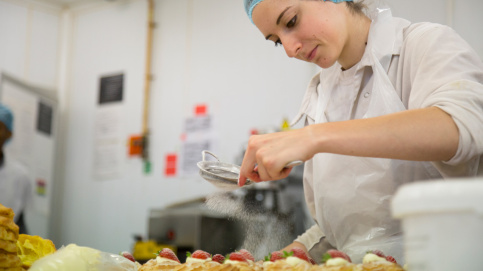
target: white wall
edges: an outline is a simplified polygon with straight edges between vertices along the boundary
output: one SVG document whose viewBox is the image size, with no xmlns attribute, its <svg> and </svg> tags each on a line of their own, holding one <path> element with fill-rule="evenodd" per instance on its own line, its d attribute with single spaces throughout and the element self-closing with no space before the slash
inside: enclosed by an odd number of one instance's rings
<svg viewBox="0 0 483 271">
<path fill-rule="evenodd" d="M 215 190 L 198 177 L 165 177 L 163 173 L 165 153 L 181 151 L 184 120 L 191 116 L 195 104 L 206 103 L 210 114 L 214 117 L 219 140 L 219 155 L 230 163 L 238 155 L 252 128 L 278 126 L 284 117 L 292 117 L 297 110 L 307 82 L 315 70 L 312 66 L 287 58 L 282 48 L 276 48 L 264 39 L 246 17 L 241 1 L 211 0 L 170 0 L 156 1 L 156 19 L 158 26 L 155 32 L 152 94 L 151 101 L 151 148 L 153 171 L 150 175 L 143 175 L 141 160 L 126 158 L 126 141 L 118 142 L 122 168 L 120 178 L 100 182 L 93 177 L 95 130 L 99 77 L 114 72 L 125 72 L 124 100 L 121 104 L 123 121 L 120 128 L 120 137 L 127 140 L 129 135 L 140 133 L 142 120 L 147 3 L 143 0 L 133 0 L 92 3 L 65 11 L 61 24 L 60 8 L 47 8 L 36 1 L 20 0 L 0 0 L 0 39 L 7 42 L 0 42 L 0 69 L 32 82 L 49 86 L 58 86 L 61 105 L 64 110 L 62 154 L 59 160 L 61 171 L 59 193 L 62 200 L 54 206 L 56 217 L 53 222 L 53 231 L 50 236 L 58 245 L 76 243 L 115 253 L 130 248 L 133 234 L 147 234 L 148 209 L 162 207 L 175 202 L 205 195 Z M 447 2 L 442 0 L 420 1 L 412 0 L 404 1 L 390 0 L 394 15 L 408 18 L 414 21 L 432 21 L 451 24 L 483 56 L 482 18 L 479 13 L 483 8 L 480 0 L 454 0 L 454 12 L 449 17 Z M 61 26 L 64 40 L 59 41 Z M 63 52 L 61 60 L 58 52 Z"/>
<path fill-rule="evenodd" d="M 28 1 L 20 0 L 14 1 L 10 0 L 0 0 L 0 71 L 5 71 L 17 78 L 51 89 L 57 88 L 57 75 L 59 35 L 61 8 L 52 5 L 44 4 L 33 4 Z"/>
<path fill-rule="evenodd" d="M 483 11 L 483 1 L 479 0 L 428 0 L 424 1 L 410 0 L 403 1 L 399 0 L 386 0 L 393 12 L 393 16 L 405 18 L 413 22 L 433 22 L 448 25 L 455 29 L 475 50 L 479 54 L 481 59 L 483 59 L 483 28 L 483 18 L 481 14 Z"/>
</svg>

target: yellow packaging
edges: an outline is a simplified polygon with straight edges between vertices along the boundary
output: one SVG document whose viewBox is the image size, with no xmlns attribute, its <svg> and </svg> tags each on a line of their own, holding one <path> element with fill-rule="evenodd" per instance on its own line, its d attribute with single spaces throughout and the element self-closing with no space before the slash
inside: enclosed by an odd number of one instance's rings
<svg viewBox="0 0 483 271">
<path fill-rule="evenodd" d="M 156 258 L 156 256 L 157 252 L 158 252 L 164 248 L 169 248 L 175 252 L 176 254 L 176 247 L 171 246 L 167 245 L 163 245 L 159 244 L 153 240 L 148 240 L 146 241 L 139 241 L 135 243 L 133 251 L 133 255 L 136 260 L 138 260 L 142 261 L 151 259 Z"/>
<path fill-rule="evenodd" d="M 37 260 L 47 255 L 54 253 L 56 250 L 55 246 L 51 240 L 41 238 L 40 236 L 33 236 L 24 234 L 20 234 L 17 243 L 17 250 L 18 248 L 17 255 L 21 259 L 23 267 L 29 267 Z"/>
</svg>

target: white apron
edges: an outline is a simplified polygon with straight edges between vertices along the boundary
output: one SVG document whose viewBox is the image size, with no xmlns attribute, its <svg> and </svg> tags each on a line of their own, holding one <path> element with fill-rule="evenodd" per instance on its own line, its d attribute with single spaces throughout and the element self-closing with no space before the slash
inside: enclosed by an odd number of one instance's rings
<svg viewBox="0 0 483 271">
<path fill-rule="evenodd" d="M 314 193 L 316 221 L 330 244 L 342 251 L 348 253 L 354 262 L 360 262 L 367 251 L 377 249 L 395 257 L 399 263 L 404 263 L 402 234 L 398 220 L 391 219 L 390 206 L 391 198 L 401 184 L 417 180 L 424 180 L 441 177 L 436 169 L 428 162 L 418 162 L 376 158 L 369 158 L 349 156 L 326 153 L 315 154 L 313 161 L 313 177 L 312 184 Z M 406 110 L 389 79 L 387 73 L 392 55 L 391 43 L 394 38 L 386 36 L 395 31 L 391 29 L 391 11 L 387 10 L 380 10 L 377 18 L 379 22 L 370 27 L 381 29 L 371 29 L 371 35 L 384 35 L 383 41 L 380 37 L 374 37 L 369 40 L 377 40 L 377 44 L 367 48 L 372 60 L 373 80 L 371 99 L 368 109 L 363 118 L 369 118 Z M 315 123 L 321 123 L 328 122 L 325 112 L 332 93 L 336 69 L 322 71 L 319 88 L 318 105 L 315 118 Z"/>
</svg>

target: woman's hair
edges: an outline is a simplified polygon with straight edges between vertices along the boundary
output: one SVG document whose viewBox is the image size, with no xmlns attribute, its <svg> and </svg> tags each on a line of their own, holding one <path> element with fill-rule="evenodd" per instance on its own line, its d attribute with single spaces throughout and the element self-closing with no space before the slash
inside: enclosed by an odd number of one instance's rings
<svg viewBox="0 0 483 271">
<path fill-rule="evenodd" d="M 368 7 L 365 3 L 365 0 L 360 0 L 358 1 L 344 1 L 347 6 L 352 14 L 357 15 L 365 15 L 365 11 L 369 8 Z M 317 1 L 331 1 L 329 0 L 314 0 Z"/>
<path fill-rule="evenodd" d="M 345 2 L 350 11 L 354 14 L 360 15 L 364 15 L 364 12 L 367 8 L 366 3 L 365 5 L 364 0 L 360 0 L 362 1 L 353 2 L 355 1 Z"/>
</svg>

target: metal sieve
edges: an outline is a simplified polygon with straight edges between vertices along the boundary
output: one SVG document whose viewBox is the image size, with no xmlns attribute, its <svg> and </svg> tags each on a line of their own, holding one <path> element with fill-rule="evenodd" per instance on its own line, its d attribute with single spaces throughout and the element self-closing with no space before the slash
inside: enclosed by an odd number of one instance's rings
<svg viewBox="0 0 483 271">
<path fill-rule="evenodd" d="M 219 188 L 232 190 L 239 188 L 238 184 L 238 180 L 240 172 L 240 167 L 232 164 L 221 162 L 216 155 L 208 151 L 204 150 L 202 153 L 202 161 L 198 162 L 197 165 L 200 168 L 199 173 L 203 178 Z M 295 161 L 290 163 L 285 167 L 293 167 L 299 165 L 303 163 L 302 161 Z M 206 154 L 213 156 L 217 161 L 206 161 Z M 254 182 L 248 179 L 247 180 L 244 186 L 250 185 L 254 183 Z"/>
<path fill-rule="evenodd" d="M 203 178 L 219 188 L 232 190 L 238 188 L 238 179 L 240 172 L 240 167 L 232 164 L 221 162 L 218 157 L 214 154 L 208 151 L 204 150 L 202 153 L 202 161 L 198 162 L 197 165 L 200 168 L 199 173 Z M 210 155 L 216 159 L 216 161 L 206 161 L 206 154 Z M 254 183 L 248 179 L 245 185 L 249 185 Z"/>
</svg>

